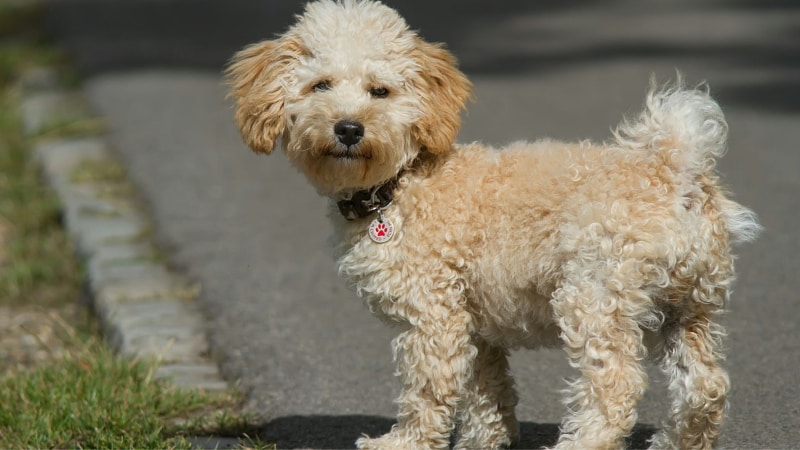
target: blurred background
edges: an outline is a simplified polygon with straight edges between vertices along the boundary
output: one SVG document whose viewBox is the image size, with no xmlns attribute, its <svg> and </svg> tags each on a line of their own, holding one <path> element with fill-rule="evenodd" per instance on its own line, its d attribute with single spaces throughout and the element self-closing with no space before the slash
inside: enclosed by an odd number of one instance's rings
<svg viewBox="0 0 800 450">
<path fill-rule="evenodd" d="M 326 242 L 330 229 L 325 217 L 325 204 L 279 154 L 267 157 L 251 155 L 238 138 L 220 74 L 227 60 L 244 45 L 281 34 L 302 10 L 302 2 L 282 0 L 59 0 L 45 3 L 48 29 L 57 43 L 71 54 L 93 107 L 108 120 L 112 143 L 151 208 L 159 240 L 175 266 L 204 286 L 199 302 L 207 316 L 214 355 L 229 381 L 238 381 L 249 409 L 264 418 L 260 434 L 282 447 L 349 447 L 362 432 L 377 434 L 391 427 L 397 385 L 388 342 L 395 333 L 378 322 L 337 278 Z M 719 166 L 739 202 L 755 209 L 767 230 L 758 242 L 739 249 L 739 278 L 726 321 L 729 330 L 727 363 L 733 384 L 730 414 L 722 445 L 731 448 L 789 448 L 800 444 L 800 317 L 800 235 L 800 11 L 800 2 L 793 0 L 562 1 L 388 0 L 426 40 L 445 42 L 475 85 L 476 102 L 466 111 L 460 141 L 478 140 L 497 145 L 524 138 L 605 139 L 621 117 L 639 111 L 652 73 L 661 81 L 672 80 L 679 69 L 691 84 L 707 81 L 726 113 L 730 124 L 730 150 Z M 563 410 L 558 391 L 572 374 L 560 350 L 515 353 L 513 365 L 521 396 L 519 415 L 524 422 L 522 448 L 553 444 Z M 653 387 L 643 402 L 635 442 L 642 443 L 663 418 L 668 404 L 653 372 Z"/>
</svg>

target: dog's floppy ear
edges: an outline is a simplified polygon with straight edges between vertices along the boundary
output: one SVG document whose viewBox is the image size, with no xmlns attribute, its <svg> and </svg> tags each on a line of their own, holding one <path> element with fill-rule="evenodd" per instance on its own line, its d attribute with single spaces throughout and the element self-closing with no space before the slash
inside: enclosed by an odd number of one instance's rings
<svg viewBox="0 0 800 450">
<path fill-rule="evenodd" d="M 229 96 L 236 99 L 236 110 L 235 117 L 241 134 L 246 144 L 255 152 L 269 153 L 273 150 L 277 139 L 284 130 L 286 125 L 284 112 L 285 88 L 291 69 L 304 52 L 303 47 L 297 40 L 286 37 L 276 40 L 263 42 L 251 45 L 238 52 L 231 61 L 225 72 L 226 78 L 231 90 Z"/>
<path fill-rule="evenodd" d="M 443 153 L 451 148 L 461 124 L 460 113 L 471 96 L 472 84 L 458 68 L 455 57 L 439 44 L 428 43 L 416 37 L 416 44 L 412 56 L 420 66 L 420 74 L 416 88 L 420 92 L 423 114 L 412 127 L 412 134 L 419 143 L 433 153 Z"/>
</svg>

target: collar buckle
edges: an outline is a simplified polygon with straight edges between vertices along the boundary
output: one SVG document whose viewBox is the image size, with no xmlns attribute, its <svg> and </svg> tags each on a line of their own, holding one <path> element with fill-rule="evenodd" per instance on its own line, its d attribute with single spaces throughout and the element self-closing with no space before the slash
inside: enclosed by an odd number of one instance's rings
<svg viewBox="0 0 800 450">
<path fill-rule="evenodd" d="M 350 199 L 342 200 L 337 203 L 340 213 L 344 216 L 346 220 L 351 221 L 369 216 L 376 212 L 386 208 L 392 203 L 394 190 L 397 184 L 397 179 L 392 180 L 371 189 L 358 191 L 353 194 Z"/>
</svg>

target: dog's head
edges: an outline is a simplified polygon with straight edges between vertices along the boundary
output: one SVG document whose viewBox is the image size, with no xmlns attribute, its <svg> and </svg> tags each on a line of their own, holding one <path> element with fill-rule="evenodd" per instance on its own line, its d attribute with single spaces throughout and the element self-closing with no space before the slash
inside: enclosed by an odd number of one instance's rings
<svg viewBox="0 0 800 450">
<path fill-rule="evenodd" d="M 279 136 L 286 156 L 323 192 L 330 193 L 369 188 L 393 177 L 423 151 L 441 153 L 450 149 L 460 126 L 460 113 L 471 93 L 471 84 L 456 67 L 455 58 L 439 45 L 427 43 L 417 36 L 394 10 L 377 2 L 356 0 L 322 0 L 309 4 L 296 24 L 278 39 L 252 45 L 236 54 L 226 72 L 236 103 L 236 120 L 246 144 L 255 152 L 271 153 Z"/>
</svg>

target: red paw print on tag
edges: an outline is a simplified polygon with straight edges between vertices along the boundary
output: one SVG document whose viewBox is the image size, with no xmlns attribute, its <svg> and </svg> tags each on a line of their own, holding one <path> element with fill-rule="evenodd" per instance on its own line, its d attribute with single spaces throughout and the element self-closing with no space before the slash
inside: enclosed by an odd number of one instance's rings
<svg viewBox="0 0 800 450">
<path fill-rule="evenodd" d="M 387 242 L 392 238 L 394 231 L 394 225 L 387 219 L 382 220 L 376 219 L 373 220 L 368 229 L 369 236 L 374 242 L 381 243 Z"/>
</svg>

